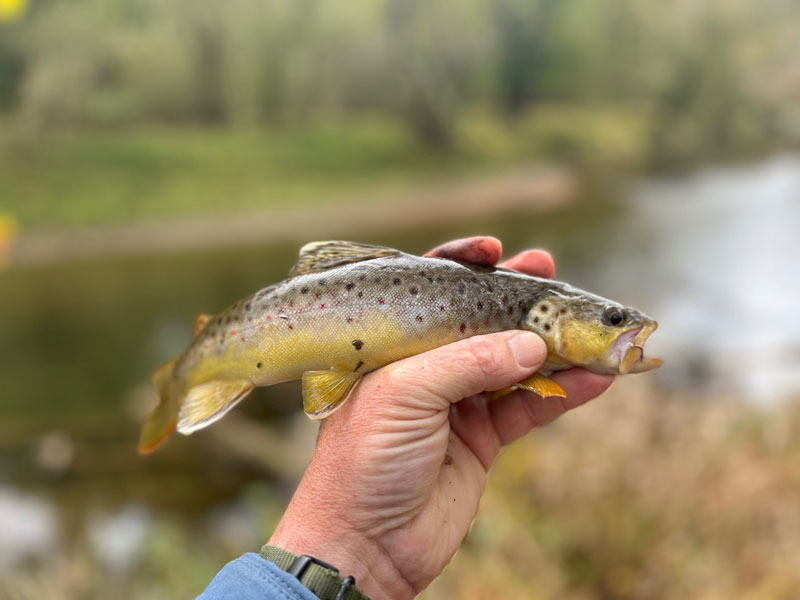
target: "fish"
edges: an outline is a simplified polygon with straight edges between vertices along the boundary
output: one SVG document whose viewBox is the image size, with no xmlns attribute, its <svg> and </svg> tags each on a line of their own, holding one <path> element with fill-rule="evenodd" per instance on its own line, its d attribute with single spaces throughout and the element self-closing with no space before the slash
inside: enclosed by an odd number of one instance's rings
<svg viewBox="0 0 800 600">
<path fill-rule="evenodd" d="M 541 369 L 515 386 L 545 396 L 566 396 L 564 390 L 548 376 L 554 372 L 577 366 L 602 374 L 640 373 L 659 367 L 662 360 L 644 355 L 644 343 L 657 327 L 657 322 L 638 310 L 559 282 L 505 269 L 444 258 L 415 256 L 393 248 L 346 241 L 324 241 L 305 244 L 287 279 L 264 288 L 232 304 L 217 315 L 200 315 L 195 321 L 195 337 L 184 352 L 155 371 L 152 379 L 160 400 L 142 428 L 139 449 L 143 454 L 152 451 L 174 431 L 187 435 L 216 422 L 256 387 L 301 379 L 304 411 L 311 419 L 324 419 L 343 405 L 364 375 L 391 363 L 471 336 L 518 329 L 536 332 L 547 345 L 547 357 Z M 494 398 L 511 390 L 500 390 Z"/>
</svg>

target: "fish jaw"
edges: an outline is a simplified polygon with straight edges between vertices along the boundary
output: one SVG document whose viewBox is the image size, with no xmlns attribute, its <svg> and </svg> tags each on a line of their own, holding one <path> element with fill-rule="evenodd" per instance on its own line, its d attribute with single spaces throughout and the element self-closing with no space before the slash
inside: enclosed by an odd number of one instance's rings
<svg viewBox="0 0 800 600">
<path fill-rule="evenodd" d="M 609 358 L 618 362 L 618 374 L 638 373 L 647 371 L 657 368 L 662 364 L 662 359 L 644 356 L 644 345 L 647 339 L 658 327 L 657 323 L 651 322 L 639 328 L 622 333 L 613 344 L 609 354 Z"/>
</svg>

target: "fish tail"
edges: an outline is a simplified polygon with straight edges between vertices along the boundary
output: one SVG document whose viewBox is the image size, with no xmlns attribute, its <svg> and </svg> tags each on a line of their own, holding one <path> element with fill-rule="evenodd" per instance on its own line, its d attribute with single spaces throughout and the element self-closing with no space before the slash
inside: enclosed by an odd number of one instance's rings
<svg viewBox="0 0 800 600">
<path fill-rule="evenodd" d="M 176 358 L 157 369 L 153 374 L 152 381 L 158 393 L 160 402 L 149 416 L 142 430 L 138 447 L 139 453 L 146 454 L 151 452 L 159 445 L 175 430 L 179 408 L 178 397 L 173 393 L 172 376 L 177 359 Z"/>
</svg>

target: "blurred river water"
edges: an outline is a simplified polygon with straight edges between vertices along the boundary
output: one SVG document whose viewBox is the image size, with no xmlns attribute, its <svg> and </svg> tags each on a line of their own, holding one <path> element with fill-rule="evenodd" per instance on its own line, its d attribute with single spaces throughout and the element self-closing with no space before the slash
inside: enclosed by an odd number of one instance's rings
<svg viewBox="0 0 800 600">
<path fill-rule="evenodd" d="M 113 557 L 114 569 L 124 565 L 151 519 L 151 510 L 163 510 L 203 518 L 218 507 L 235 501 L 243 486 L 264 476 L 258 468 L 216 453 L 205 432 L 174 440 L 155 456 L 143 459 L 135 453 L 139 424 L 150 398 L 149 375 L 156 366 L 182 350 L 191 337 L 195 314 L 218 311 L 248 292 L 283 278 L 303 240 L 299 232 L 297 242 L 149 257 L 87 259 L 61 265 L 11 270 L 0 275 L 1 386 L 0 459 L 0 570 L 31 554 L 44 554 L 53 546 L 55 513 L 64 523 L 58 530 L 65 539 L 86 531 L 87 541 Z M 648 354 L 664 357 L 665 366 L 653 376 L 661 386 L 771 402 L 800 392 L 800 326 L 795 305 L 800 294 L 800 235 L 800 156 L 782 155 L 751 165 L 708 168 L 687 176 L 654 179 L 629 185 L 620 199 L 611 202 L 590 197 L 531 219 L 508 213 L 480 222 L 441 223 L 377 238 L 366 230 L 358 239 L 420 252 L 457 235 L 491 234 L 503 239 L 508 254 L 530 246 L 547 248 L 556 256 L 558 278 L 642 309 L 661 323 L 648 345 Z M 299 390 L 292 385 L 257 391 L 240 411 L 286 430 L 299 411 Z M 24 520 L 26 527 L 10 527 Z"/>
</svg>

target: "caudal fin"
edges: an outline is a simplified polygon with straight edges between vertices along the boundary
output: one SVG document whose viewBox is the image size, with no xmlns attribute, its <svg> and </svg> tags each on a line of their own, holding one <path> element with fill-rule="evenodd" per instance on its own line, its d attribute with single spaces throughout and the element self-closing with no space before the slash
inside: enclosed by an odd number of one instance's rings
<svg viewBox="0 0 800 600">
<path fill-rule="evenodd" d="M 153 375 L 152 380 L 160 399 L 159 403 L 149 416 L 142 430 L 138 447 L 139 453 L 146 454 L 151 452 L 165 440 L 176 428 L 177 418 L 179 407 L 178 398 L 175 398 L 171 390 L 172 373 L 177 359 L 173 359 L 156 370 Z"/>
</svg>

